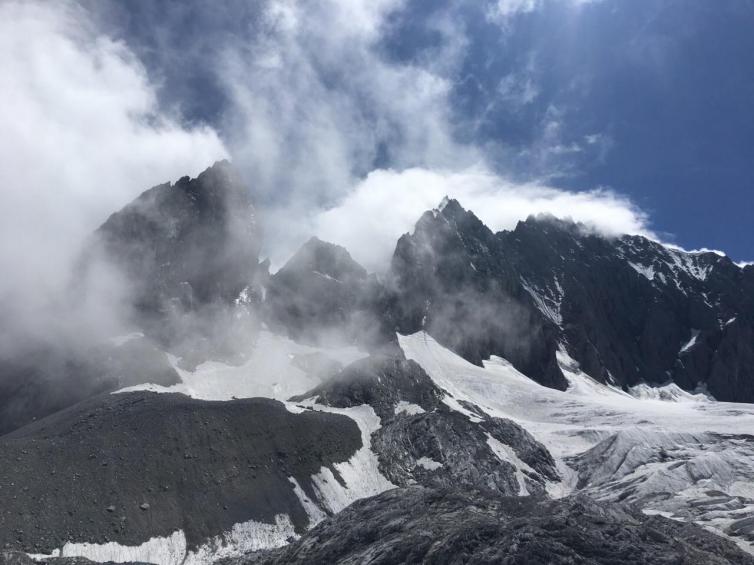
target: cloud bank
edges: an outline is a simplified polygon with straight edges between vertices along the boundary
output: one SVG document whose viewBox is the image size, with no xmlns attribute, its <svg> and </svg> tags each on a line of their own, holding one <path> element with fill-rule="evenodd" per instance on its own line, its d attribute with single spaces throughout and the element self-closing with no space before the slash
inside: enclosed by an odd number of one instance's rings
<svg viewBox="0 0 754 565">
<path fill-rule="evenodd" d="M 52 308 L 51 302 L 63 303 L 73 264 L 84 238 L 113 212 L 148 187 L 187 174 L 194 174 L 227 153 L 216 132 L 206 127 L 186 128 L 180 120 L 157 108 L 155 95 L 143 68 L 126 46 L 99 34 L 83 10 L 70 3 L 10 2 L 0 3 L 0 106 L 4 109 L 0 114 L 0 188 L 0 295 L 0 314 L 12 320 L 15 331 Z M 104 275 L 96 284 L 103 299 L 117 296 L 115 281 Z M 102 302 L 90 304 L 94 320 Z"/>
</svg>

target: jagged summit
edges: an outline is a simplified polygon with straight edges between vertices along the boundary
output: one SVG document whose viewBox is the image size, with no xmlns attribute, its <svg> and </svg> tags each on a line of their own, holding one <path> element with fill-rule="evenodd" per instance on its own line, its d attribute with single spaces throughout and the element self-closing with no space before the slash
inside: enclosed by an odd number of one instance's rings
<svg viewBox="0 0 754 565">
<path fill-rule="evenodd" d="M 366 314 L 364 304 L 368 286 L 367 271 L 353 259 L 345 248 L 311 237 L 280 270 L 271 277 L 267 286 L 265 306 L 268 323 L 295 338 L 309 342 L 331 341 L 346 342 L 358 341 L 363 331 L 360 313 Z"/>
<path fill-rule="evenodd" d="M 367 275 L 366 270 L 354 260 L 344 247 L 323 241 L 313 235 L 277 273 L 307 272 L 318 273 L 342 282 L 354 279 L 358 280 L 365 279 Z"/>
<path fill-rule="evenodd" d="M 451 199 L 440 213 L 424 213 L 413 230 L 399 239 L 392 263 L 399 331 L 408 334 L 423 328 L 439 341 L 477 364 L 491 355 L 501 355 L 528 376 L 545 385 L 563 389 L 567 384 L 555 354 L 570 355 L 592 378 L 628 388 L 644 383 L 658 385 L 672 381 L 689 391 L 705 385 L 717 399 L 754 401 L 754 382 L 745 376 L 754 372 L 754 346 L 747 340 L 753 331 L 754 277 L 727 258 L 713 252 L 684 252 L 640 236 L 605 237 L 576 223 L 547 216 L 531 216 L 511 230 L 494 233 L 473 214 Z"/>
<path fill-rule="evenodd" d="M 568 384 L 557 365 L 554 346 L 556 326 L 533 307 L 502 247 L 499 235 L 494 233 L 471 212 L 465 210 L 456 200 L 451 200 L 439 214 L 425 213 L 416 224 L 414 232 L 403 236 L 398 241 L 391 265 L 391 279 L 395 292 L 394 315 L 399 333 L 409 334 L 424 329 L 440 342 L 477 364 L 493 355 L 503 356 L 525 374 L 547 386 L 565 389 Z"/>
<path fill-rule="evenodd" d="M 153 311 L 163 310 L 176 300 L 187 306 L 219 300 L 234 300 L 243 288 L 252 282 L 258 263 L 258 256 L 261 243 L 261 232 L 248 188 L 228 161 L 219 161 L 193 179 L 183 177 L 173 184 L 167 183 L 149 189 L 120 211 L 113 214 L 94 234 L 107 257 L 120 268 L 136 287 L 136 303 L 140 308 Z"/>
</svg>

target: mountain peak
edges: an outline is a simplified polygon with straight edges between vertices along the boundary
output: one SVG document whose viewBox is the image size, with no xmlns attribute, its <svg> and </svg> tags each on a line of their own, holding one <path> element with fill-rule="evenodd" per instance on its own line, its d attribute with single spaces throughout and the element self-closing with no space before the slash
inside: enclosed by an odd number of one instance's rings
<svg viewBox="0 0 754 565">
<path fill-rule="evenodd" d="M 437 213 L 449 219 L 455 219 L 462 215 L 468 214 L 469 212 L 461 206 L 461 204 L 455 198 L 450 198 L 446 195 L 441 201 L 436 209 Z"/>
<path fill-rule="evenodd" d="M 343 246 L 324 241 L 313 235 L 280 270 L 280 272 L 314 272 L 326 275 L 335 279 L 348 278 L 356 278 L 361 279 L 366 278 L 367 273 L 365 269 L 352 258 L 350 254 Z"/>
<path fill-rule="evenodd" d="M 231 300 L 249 283 L 257 266 L 259 249 L 261 245 L 261 232 L 248 189 L 235 169 L 228 161 L 218 161 L 195 178 L 183 177 L 173 184 L 165 183 L 147 190 L 121 210 L 111 215 L 95 234 L 106 254 L 137 285 L 136 299 L 140 306 L 159 311 L 165 303 L 179 297 L 183 302 L 189 289 L 190 301 L 208 302 L 216 299 Z"/>
</svg>

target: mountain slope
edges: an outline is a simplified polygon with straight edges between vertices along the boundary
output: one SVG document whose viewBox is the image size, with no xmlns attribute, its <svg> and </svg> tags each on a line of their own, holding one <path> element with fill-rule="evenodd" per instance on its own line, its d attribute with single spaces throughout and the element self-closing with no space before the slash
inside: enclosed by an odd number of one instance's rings
<svg viewBox="0 0 754 565">
<path fill-rule="evenodd" d="M 561 389 L 568 385 L 555 360 L 558 327 L 537 309 L 532 298 L 521 285 L 518 274 L 500 248 L 497 236 L 471 213 L 465 211 L 455 200 L 445 202 L 441 210 L 426 212 L 417 223 L 413 234 L 402 236 L 398 241 L 391 265 L 391 281 L 395 297 L 393 312 L 398 330 L 406 335 L 424 329 L 442 343 L 476 364 L 494 354 L 506 357 L 520 370 L 538 382 Z"/>
<path fill-rule="evenodd" d="M 669 248 L 636 235 L 610 238 L 589 232 L 586 227 L 548 217 L 530 218 L 509 232 L 494 233 L 452 199 L 440 209 L 423 214 L 412 234 L 404 235 L 398 242 L 392 264 L 396 322 L 403 334 L 423 330 L 476 364 L 494 354 L 507 358 L 520 371 L 542 384 L 563 390 L 567 384 L 555 360 L 558 350 L 565 350 L 586 373 L 599 381 L 627 388 L 645 383 L 655 386 L 674 382 L 688 391 L 703 387 L 719 400 L 754 401 L 754 268 L 741 268 L 717 253 L 691 253 Z"/>
<path fill-rule="evenodd" d="M 292 414 L 281 402 L 259 399 L 212 402 L 189 399 L 182 395 L 135 392 L 97 397 L 0 438 L 0 543 L 35 553 L 48 553 L 69 543 L 103 543 L 112 541 L 124 546 L 137 546 L 154 537 L 170 538 L 177 531 L 183 532 L 189 550 L 195 550 L 209 539 L 231 530 L 235 524 L 287 524 L 291 534 L 303 532 L 310 520 L 295 490 L 295 483 L 310 497 L 315 497 L 311 476 L 322 468 L 337 463 L 347 461 L 361 446 L 361 436 L 355 422 L 344 416 L 308 411 Z"/>
</svg>

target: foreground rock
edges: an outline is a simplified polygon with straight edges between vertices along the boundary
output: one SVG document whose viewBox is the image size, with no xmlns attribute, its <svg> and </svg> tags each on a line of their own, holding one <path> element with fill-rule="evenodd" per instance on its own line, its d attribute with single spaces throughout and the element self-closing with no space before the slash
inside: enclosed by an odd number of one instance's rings
<svg viewBox="0 0 754 565">
<path fill-rule="evenodd" d="M 323 522 L 290 546 L 275 551 L 253 554 L 226 564 L 355 564 L 390 565 L 397 563 L 449 564 L 453 563 L 522 565 L 538 563 L 559 564 L 664 564 L 709 565 L 754 564 L 754 557 L 744 553 L 732 543 L 693 525 L 679 523 L 657 516 L 646 516 L 628 507 L 598 504 L 583 496 L 555 501 L 531 497 L 508 498 L 492 497 L 471 491 L 442 490 L 411 487 L 389 491 L 375 497 L 358 501 L 339 514 Z"/>
<path fill-rule="evenodd" d="M 197 401 L 178 394 L 131 393 L 99 396 L 0 438 L 0 546 L 45 555 L 69 542 L 101 544 L 112 541 L 124 546 L 137 546 L 154 537 L 168 538 L 180 530 L 189 550 L 241 523 L 253 520 L 269 530 L 285 521 L 291 532 L 304 532 L 311 520 L 294 488 L 293 477 L 308 498 L 317 500 L 311 477 L 325 466 L 338 478 L 334 463 L 346 461 L 362 446 L 360 431 L 352 419 L 338 415 L 310 411 L 291 413 L 279 402 L 262 398 L 221 402 Z M 161 563 L 167 562 L 164 555 L 157 555 Z"/>
</svg>

